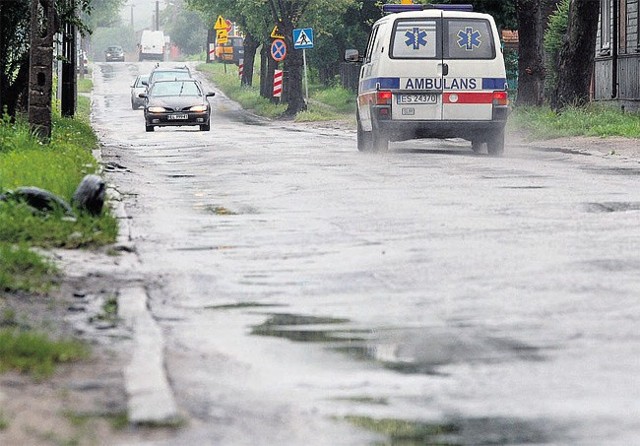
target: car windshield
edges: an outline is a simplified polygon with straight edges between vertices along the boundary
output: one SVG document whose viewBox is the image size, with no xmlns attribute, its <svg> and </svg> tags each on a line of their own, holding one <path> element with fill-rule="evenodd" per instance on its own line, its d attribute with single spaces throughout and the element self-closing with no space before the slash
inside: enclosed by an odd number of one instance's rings
<svg viewBox="0 0 640 446">
<path fill-rule="evenodd" d="M 156 71 L 152 75 L 153 82 L 160 80 L 186 79 L 190 79 L 190 74 L 186 71 Z"/>
<path fill-rule="evenodd" d="M 144 82 L 147 82 L 149 76 L 147 75 L 142 75 L 140 76 L 139 76 L 135 83 L 134 87 L 144 87 Z"/>
<path fill-rule="evenodd" d="M 155 97 L 164 96 L 201 96 L 201 90 L 195 82 L 176 82 L 155 82 L 150 94 Z"/>
<path fill-rule="evenodd" d="M 123 50 L 119 47 L 109 47 L 107 50 L 107 51 L 112 52 L 118 52 Z"/>
</svg>

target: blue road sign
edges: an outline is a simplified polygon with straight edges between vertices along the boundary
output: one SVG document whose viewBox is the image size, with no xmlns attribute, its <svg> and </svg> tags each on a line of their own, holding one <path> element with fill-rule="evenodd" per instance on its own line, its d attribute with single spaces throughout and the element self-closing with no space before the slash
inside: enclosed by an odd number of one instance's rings
<svg viewBox="0 0 640 446">
<path fill-rule="evenodd" d="M 309 49 L 314 47 L 313 38 L 313 28 L 303 28 L 299 29 L 293 29 L 293 35 L 294 49 Z"/>
<path fill-rule="evenodd" d="M 276 39 L 272 42 L 271 49 L 271 55 L 274 60 L 279 62 L 285 59 L 287 51 L 286 45 L 284 41 L 280 39 Z"/>
</svg>

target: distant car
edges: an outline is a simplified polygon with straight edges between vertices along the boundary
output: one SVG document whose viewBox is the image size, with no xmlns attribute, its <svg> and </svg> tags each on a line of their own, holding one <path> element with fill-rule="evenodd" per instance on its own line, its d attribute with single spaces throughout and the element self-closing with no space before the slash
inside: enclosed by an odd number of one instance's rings
<svg viewBox="0 0 640 446">
<path fill-rule="evenodd" d="M 124 52 L 121 46 L 109 46 L 105 51 L 105 62 L 124 62 L 125 57 Z"/>
<path fill-rule="evenodd" d="M 145 100 L 144 118 L 147 132 L 152 132 L 156 126 L 188 126 L 199 125 L 201 131 L 210 131 L 210 106 L 208 98 L 214 96 L 215 92 L 204 92 L 202 85 L 196 79 L 184 79 L 182 80 L 159 80 L 152 83 L 147 93 L 140 93 L 139 97 Z"/>
<path fill-rule="evenodd" d="M 188 67 L 184 66 L 185 67 L 175 67 L 171 68 L 165 67 L 157 67 L 151 71 L 145 85 L 150 86 L 156 81 L 161 80 L 177 80 L 192 79 L 191 73 Z"/>
<path fill-rule="evenodd" d="M 131 105 L 134 110 L 144 106 L 145 102 L 145 99 L 139 97 L 139 94 L 146 92 L 146 87 L 144 83 L 147 82 L 149 75 L 138 75 L 134 81 L 131 86 Z"/>
</svg>

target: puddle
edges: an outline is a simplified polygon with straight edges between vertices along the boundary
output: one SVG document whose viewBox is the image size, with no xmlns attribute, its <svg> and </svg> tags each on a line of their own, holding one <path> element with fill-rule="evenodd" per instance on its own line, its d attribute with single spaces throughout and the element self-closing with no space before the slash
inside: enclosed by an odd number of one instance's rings
<svg viewBox="0 0 640 446">
<path fill-rule="evenodd" d="M 247 302 L 241 302 L 230 304 L 213 305 L 209 305 L 204 307 L 205 309 L 218 310 L 231 310 L 236 309 L 257 308 L 274 307 L 285 306 L 282 304 L 265 304 L 252 301 Z"/>
<path fill-rule="evenodd" d="M 206 205 L 201 208 L 206 212 L 209 213 L 216 215 L 238 215 L 237 213 L 223 206 L 213 205 Z"/>
<path fill-rule="evenodd" d="M 335 318 L 297 315 L 285 313 L 274 313 L 263 323 L 252 327 L 251 332 L 252 335 L 279 337 L 297 342 L 328 343 L 345 343 L 362 342 L 366 340 L 365 334 L 369 333 L 369 330 L 351 329 L 338 330 L 326 327 L 346 323 L 350 320 Z"/>
<path fill-rule="evenodd" d="M 635 211 L 640 210 L 640 202 L 604 202 L 600 203 L 586 203 L 585 206 L 587 212 L 596 213 L 605 213 L 616 212 Z"/>
<path fill-rule="evenodd" d="M 472 418 L 455 418 L 438 422 L 431 422 L 385 418 L 379 419 L 363 416 L 345 416 L 344 420 L 358 427 L 386 436 L 389 440 L 383 444 L 408 446 L 429 445 L 493 445 L 516 444 L 546 444 L 550 443 L 549 432 L 551 428 L 546 420 L 532 422 L 516 419 L 496 417 Z"/>
<path fill-rule="evenodd" d="M 587 167 L 582 169 L 593 173 L 606 174 L 610 174 L 628 176 L 633 176 L 640 175 L 640 169 L 638 168 L 623 167 L 613 168 L 601 168 Z"/>
<path fill-rule="evenodd" d="M 545 359 L 537 348 L 510 338 L 501 338 L 479 333 L 477 328 L 464 329 L 460 327 L 371 329 L 350 326 L 348 319 L 299 315 L 284 313 L 272 313 L 262 324 L 251 326 L 252 335 L 279 337 L 295 342 L 324 343 L 328 348 L 347 355 L 356 360 L 375 363 L 384 368 L 405 374 L 443 375 L 439 368 L 448 364 L 467 363 L 494 363 L 512 361 L 539 361 Z"/>
<path fill-rule="evenodd" d="M 565 148 L 551 147 L 531 147 L 530 150 L 539 152 L 550 153 L 557 153 L 573 155 L 592 156 L 589 152 L 578 149 Z"/>
</svg>

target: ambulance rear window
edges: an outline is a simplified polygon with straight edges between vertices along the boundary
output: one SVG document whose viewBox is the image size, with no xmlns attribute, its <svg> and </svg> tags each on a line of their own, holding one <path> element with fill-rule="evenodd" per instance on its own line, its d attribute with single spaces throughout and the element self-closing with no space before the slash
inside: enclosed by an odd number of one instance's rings
<svg viewBox="0 0 640 446">
<path fill-rule="evenodd" d="M 390 58 L 411 59 L 495 59 L 495 49 L 492 30 L 489 21 L 482 19 L 449 19 L 415 18 L 413 19 L 400 19 L 396 21 L 392 37 L 390 52 Z"/>
<path fill-rule="evenodd" d="M 452 59 L 491 59 L 495 58 L 495 48 L 493 42 L 493 35 L 489 22 L 481 19 L 450 19 L 445 22 L 445 28 L 448 36 L 445 40 L 445 46 L 444 50 L 445 58 Z"/>
<path fill-rule="evenodd" d="M 428 59 L 441 58 L 441 47 L 438 28 L 439 21 L 432 19 L 417 19 L 411 19 L 397 20 L 395 26 L 391 48 L 391 58 Z"/>
</svg>

